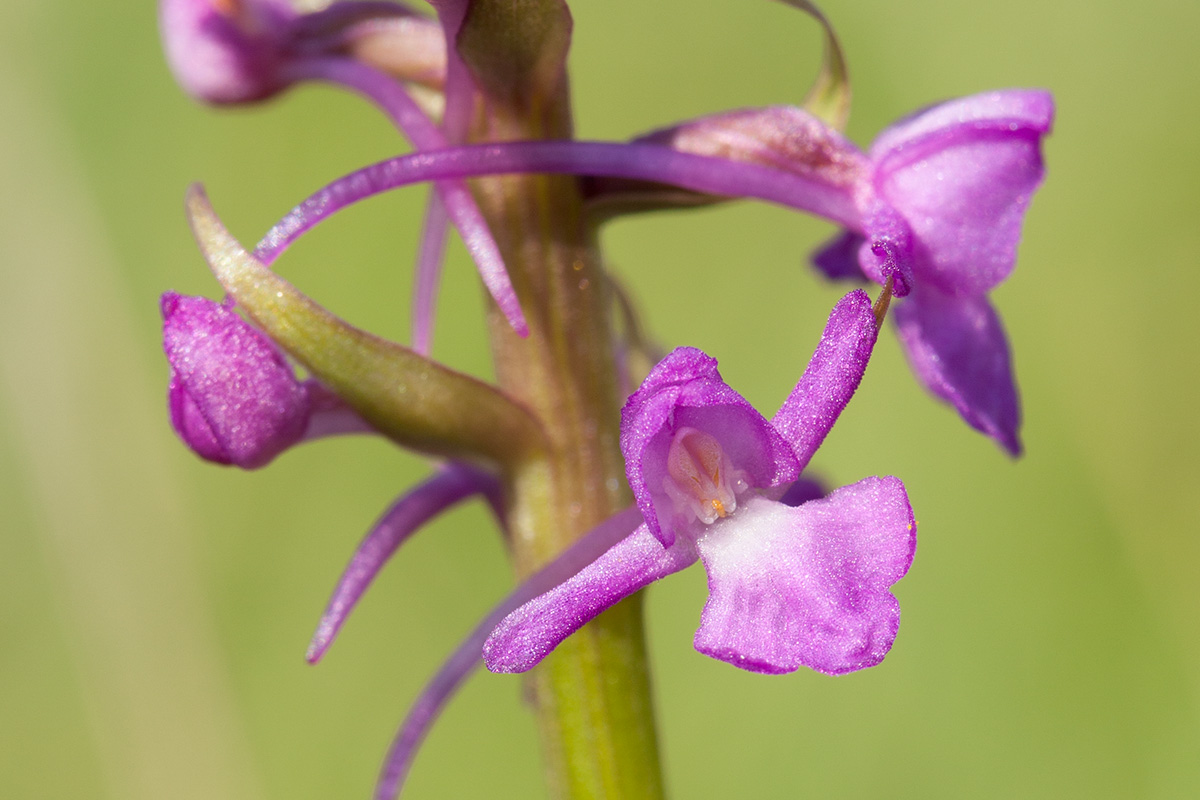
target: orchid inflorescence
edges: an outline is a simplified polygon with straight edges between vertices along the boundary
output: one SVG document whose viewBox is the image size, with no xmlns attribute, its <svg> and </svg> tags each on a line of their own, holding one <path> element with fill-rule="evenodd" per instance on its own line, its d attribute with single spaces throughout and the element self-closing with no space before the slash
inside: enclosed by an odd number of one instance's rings
<svg viewBox="0 0 1200 800">
<path fill-rule="evenodd" d="M 889 588 L 907 572 L 915 552 L 916 524 L 903 483 L 895 477 L 870 477 L 828 493 L 803 471 L 861 382 L 891 301 L 901 344 L 920 383 L 1014 457 L 1021 452 L 1019 403 L 1005 333 L 986 295 L 1012 272 L 1025 209 L 1042 178 L 1041 140 L 1050 131 L 1054 102 L 1043 90 L 1000 90 L 934 105 L 889 127 L 865 153 L 843 136 L 850 96 L 843 51 L 827 19 L 806 0 L 783 0 L 820 21 L 826 38 L 821 74 L 803 104 L 717 113 L 621 142 L 588 142 L 572 138 L 565 66 L 572 21 L 563 0 L 528 0 L 499 15 L 494 0 L 432 0 L 437 19 L 392 2 L 349 0 L 304 13 L 285 0 L 160 0 L 161 29 L 171 69 L 190 95 L 212 104 L 255 103 L 308 80 L 339 85 L 373 102 L 412 144 L 414 152 L 364 167 L 305 198 L 248 251 L 223 227 L 200 186 L 187 191 L 187 212 L 202 253 L 227 296 L 223 302 L 166 293 L 162 299 L 171 422 L 182 440 L 206 461 L 260 468 L 295 444 L 331 435 L 370 432 L 438 460 L 432 477 L 400 496 L 362 541 L 336 587 L 307 652 L 310 663 L 319 661 L 380 569 L 410 535 L 450 507 L 478 495 L 490 504 L 522 580 L 446 662 L 411 710 L 388 755 L 376 796 L 396 795 L 424 733 L 454 690 L 481 660 L 496 673 L 529 671 L 598 615 L 653 582 L 701 560 L 710 585 L 694 646 L 706 655 L 758 673 L 848 673 L 882 662 L 898 633 L 899 605 Z M 829 219 L 844 230 L 812 257 L 823 276 L 882 286 L 875 301 L 857 288 L 834 306 L 812 358 L 779 409 L 768 419 L 724 382 L 711 355 L 682 346 L 660 358 L 626 296 L 599 264 L 593 230 L 618 215 L 711 204 L 738 198 L 761 199 Z M 433 183 L 415 274 L 412 344 L 408 348 L 361 331 L 323 309 L 270 269 L 292 242 L 336 211 L 378 193 L 419 182 Z M 491 384 L 447 368 L 429 358 L 444 243 L 450 226 L 458 230 L 486 286 L 498 380 Z M 621 631 L 638 653 L 641 628 L 630 622 Z M 565 685 L 548 678 L 544 705 Z"/>
</svg>

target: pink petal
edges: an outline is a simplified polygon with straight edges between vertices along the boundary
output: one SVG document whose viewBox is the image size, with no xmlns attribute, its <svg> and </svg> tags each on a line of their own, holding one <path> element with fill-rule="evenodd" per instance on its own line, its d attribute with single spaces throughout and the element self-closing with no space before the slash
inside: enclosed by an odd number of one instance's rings
<svg viewBox="0 0 1200 800">
<path fill-rule="evenodd" d="M 968 424 L 995 440 L 1015 458 L 1022 450 L 1018 432 L 1020 425 L 1020 406 L 1007 341 L 1001 321 L 985 297 L 952 297 L 924 288 L 896 307 L 895 314 L 898 334 L 911 366 L 919 381 L 933 394 L 951 404 Z"/>
<path fill-rule="evenodd" d="M 915 521 L 902 483 L 896 478 L 870 478 L 794 508 L 761 497 L 750 502 L 735 515 L 711 526 L 697 544 L 707 572 L 710 592 L 694 642 L 698 651 L 750 671 L 775 674 L 793 671 L 802 666 L 833 675 L 877 665 L 889 650 L 899 628 L 899 605 L 888 589 L 908 571 L 916 546 Z"/>
</svg>

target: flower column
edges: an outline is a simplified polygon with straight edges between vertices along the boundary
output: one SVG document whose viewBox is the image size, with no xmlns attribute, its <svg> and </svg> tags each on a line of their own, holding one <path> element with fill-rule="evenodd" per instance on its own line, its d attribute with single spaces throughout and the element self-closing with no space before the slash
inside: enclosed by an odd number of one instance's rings
<svg viewBox="0 0 1200 800">
<path fill-rule="evenodd" d="M 509 483 L 507 519 L 518 577 L 528 575 L 590 529 L 631 502 L 618 443 L 619 408 L 609 317 L 609 288 L 575 178 L 557 176 L 518 176 L 478 179 L 472 187 L 502 252 L 529 327 L 528 337 L 518 336 L 493 302 L 489 304 L 489 327 L 499 383 L 507 393 L 527 406 L 543 427 L 549 444 L 549 457 L 523 467 Z M 662 793 L 639 596 L 605 613 L 560 648 L 532 675 L 536 710 L 552 797 L 657 798 Z M 445 123 L 448 138 L 481 142 L 572 137 L 572 125 L 565 65 L 572 19 L 561 0 L 470 0 L 448 0 L 438 4 L 451 49 Z"/>
</svg>

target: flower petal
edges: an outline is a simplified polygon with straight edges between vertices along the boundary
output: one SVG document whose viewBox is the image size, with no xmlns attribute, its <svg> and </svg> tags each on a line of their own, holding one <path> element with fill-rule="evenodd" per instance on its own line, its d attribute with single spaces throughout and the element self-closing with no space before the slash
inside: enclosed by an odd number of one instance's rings
<svg viewBox="0 0 1200 800">
<path fill-rule="evenodd" d="M 831 312 L 820 342 L 803 375 L 770 423 L 791 444 L 801 468 L 805 467 L 857 389 L 869 361 L 878 333 L 870 299 L 863 290 L 856 290 L 843 297 Z"/>
<path fill-rule="evenodd" d="M 907 572 L 916 548 L 915 521 L 902 483 L 894 477 L 866 479 L 796 508 L 757 497 L 736 515 L 711 526 L 697 544 L 708 575 L 710 594 L 694 641 L 697 651 L 751 671 L 775 674 L 793 671 L 803 665 L 828 674 L 839 674 L 879 664 L 890 648 L 899 626 L 899 603 L 887 589 Z"/>
<path fill-rule="evenodd" d="M 234 310 L 203 297 L 188 297 L 169 292 L 162 295 L 163 346 L 171 367 L 169 402 L 172 423 L 180 437 L 203 459 L 249 469 L 261 467 L 302 438 L 309 421 L 311 406 L 307 388 L 296 379 L 294 371 L 270 340 L 240 317 Z"/>
<path fill-rule="evenodd" d="M 1019 439 L 1020 409 L 1006 336 L 1000 319 L 985 297 L 951 297 L 923 287 L 894 310 L 898 334 L 911 366 L 919 381 L 933 394 L 951 404 L 968 424 L 995 440 L 1015 458 L 1023 449 Z"/>
<path fill-rule="evenodd" d="M 666 550 L 650 532 L 647 525 L 641 524 L 637 529 L 567 581 L 516 609 L 499 624 L 483 646 L 484 661 L 490 671 L 504 673 L 523 672 L 532 668 L 565 639 L 612 605 L 653 582 L 685 568 L 696 561 L 698 555 L 689 540 L 683 538 Z"/>
<path fill-rule="evenodd" d="M 675 540 L 675 505 L 664 488 L 668 455 L 675 431 L 682 427 L 693 427 L 716 438 L 733 465 L 746 474 L 750 486 L 766 488 L 793 481 L 800 471 L 791 447 L 757 410 L 724 382 L 717 369 L 717 361 L 698 349 L 682 347 L 671 352 L 653 368 L 639 389 L 630 397 L 622 411 L 621 446 L 626 462 L 627 478 L 651 532 L 668 548 Z"/>
<path fill-rule="evenodd" d="M 1050 131 L 1053 115 L 1053 100 L 1046 91 L 1008 90 L 962 98 L 929 109 L 892 126 L 880 135 L 869 153 L 876 166 L 875 186 L 884 199 L 903 215 L 914 232 L 913 270 L 919 281 L 935 283 L 944 293 L 979 295 L 999 284 L 1013 269 L 1024 213 L 1044 174 L 1040 139 Z"/>
</svg>

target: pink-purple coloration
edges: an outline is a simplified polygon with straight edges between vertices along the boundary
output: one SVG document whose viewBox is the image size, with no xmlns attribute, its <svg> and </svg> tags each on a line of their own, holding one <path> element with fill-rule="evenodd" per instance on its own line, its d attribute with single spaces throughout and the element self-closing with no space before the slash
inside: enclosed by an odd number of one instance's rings
<svg viewBox="0 0 1200 800">
<path fill-rule="evenodd" d="M 952 404 L 970 425 L 992 437 L 1013 455 L 1019 454 L 1019 404 L 1003 329 L 985 296 L 1012 272 L 1025 211 L 1044 176 L 1040 142 L 1051 130 L 1054 112 L 1052 96 L 1040 90 L 1003 90 L 952 100 L 917 113 L 882 131 L 867 154 L 798 107 L 774 107 L 717 114 L 646 135 L 637 141 L 660 143 L 680 151 L 768 166 L 838 189 L 856 208 L 858 219 L 814 256 L 815 265 L 831 278 L 868 278 L 881 284 L 895 277 L 895 296 L 915 295 L 897 311 L 901 340 L 916 375 L 932 393 Z M 630 187 L 617 185 L 607 190 L 629 194 Z"/>
<path fill-rule="evenodd" d="M 412 346 L 423 355 L 429 351 L 447 223 L 458 228 L 489 292 L 518 334 L 529 332 L 496 243 L 464 180 L 503 173 L 563 173 L 576 176 L 593 223 L 618 210 L 756 197 L 820 216 L 845 229 L 813 259 L 831 279 L 872 279 L 900 299 L 894 313 L 900 339 L 919 381 L 1015 456 L 1020 452 L 1019 404 L 1004 330 L 986 295 L 1012 272 L 1025 211 L 1044 174 L 1040 144 L 1051 128 L 1054 104 L 1047 92 L 1009 89 L 950 101 L 910 116 L 882 132 L 867 153 L 808 110 L 781 106 L 731 111 L 682 123 L 624 143 L 553 140 L 462 145 L 473 121 L 488 121 L 495 71 L 478 68 L 492 41 L 468 0 L 433 0 L 437 22 L 392 2 L 341 2 L 304 14 L 287 0 L 160 0 L 160 22 L 169 64 L 186 91 L 204 102 L 222 104 L 261 101 L 303 80 L 331 83 L 365 97 L 381 109 L 419 152 L 358 170 L 317 192 L 277 224 L 254 252 L 267 265 L 320 220 L 367 196 L 421 180 L 436 183 L 417 263 Z M 916 545 L 915 522 L 903 484 L 895 477 L 869 478 L 828 493 L 801 474 L 854 393 L 866 369 L 880 325 L 865 293 L 856 290 L 836 305 L 805 373 L 770 422 L 723 381 L 715 360 L 695 348 L 678 348 L 655 366 L 622 411 L 620 443 L 636 505 L 608 519 L 520 586 L 481 622 L 436 674 L 397 733 L 375 792 L 378 799 L 394 796 L 432 719 L 483 655 L 494 671 L 525 671 L 604 609 L 655 581 L 701 560 L 710 590 L 694 643 L 698 651 L 753 672 L 786 673 L 803 666 L 835 675 L 879 664 L 896 638 L 900 608 L 890 589 L 909 569 Z M 292 444 L 326 435 L 374 430 L 315 378 L 300 382 L 279 348 L 226 304 L 168 293 L 162 299 L 171 421 L 186 444 L 204 459 L 247 468 L 261 467 Z M 482 493 L 499 512 L 501 483 L 494 473 L 453 461 L 396 501 L 361 542 L 334 592 L 309 649 L 310 663 L 320 659 L 381 567 L 420 526 L 457 503 Z M 838 59 L 826 118 L 839 127 L 850 107 L 839 46 L 826 19 L 807 2 L 790 2 L 820 19 Z M 442 91 L 444 114 L 438 125 L 409 94 L 406 81 Z M 404 19 L 370 57 L 380 27 Z M 562 2 L 555 5 L 569 39 L 570 16 Z M 475 49 L 459 50 L 467 33 L 482 37 Z M 404 57 L 409 36 L 419 54 Z"/>
<path fill-rule="evenodd" d="M 916 548 L 915 522 L 902 483 L 896 478 L 871 478 L 795 506 L 780 501 L 807 461 L 859 384 L 877 333 L 870 303 L 863 292 L 854 292 L 838 303 L 808 369 L 773 425 L 723 382 L 712 358 L 693 348 L 678 348 L 659 363 L 624 407 L 621 440 L 627 475 L 645 522 L 592 564 L 561 585 L 512 612 L 495 630 L 484 648 L 485 664 L 495 672 L 520 672 L 532 668 L 560 642 L 611 605 L 647 585 L 702 560 L 708 575 L 710 592 L 694 642 L 698 651 L 753 672 L 785 673 L 803 666 L 836 675 L 878 664 L 891 647 L 899 621 L 899 606 L 888 589 L 907 572 Z"/>
<path fill-rule="evenodd" d="M 1051 95 L 1037 90 L 1005 90 L 953 100 L 919 112 L 881 132 L 868 154 L 873 167 L 871 183 L 877 196 L 900 214 L 911 233 L 912 295 L 896 308 L 896 320 L 902 345 L 918 379 L 935 395 L 950 403 L 971 426 L 988 435 L 1014 456 L 1021 454 L 1019 401 L 1004 329 L 986 295 L 1013 271 L 1025 211 L 1045 175 L 1040 142 L 1050 131 L 1055 110 Z M 857 266 L 872 278 L 865 240 L 854 231 L 836 238 L 813 257 L 818 267 L 832 278 L 853 277 Z M 857 252 L 857 265 L 848 259 Z"/>
<path fill-rule="evenodd" d="M 374 800 L 392 800 L 399 792 L 418 748 L 440 711 L 474 669 L 481 664 L 480 652 L 488 636 L 498 623 L 516 609 L 563 582 L 594 561 L 629 533 L 638 523 L 640 516 L 635 508 L 629 508 L 609 518 L 579 539 L 547 565 L 521 583 L 483 618 L 442 665 L 413 704 L 392 742 L 375 788 Z"/>
<path fill-rule="evenodd" d="M 278 73 L 280 59 L 287 44 L 287 32 L 297 14 L 286 0 L 161 0 L 159 7 L 160 32 L 168 62 L 178 82 L 191 96 L 209 103 L 219 104 L 251 102 L 271 96 L 286 86 Z"/>
<path fill-rule="evenodd" d="M 169 66 L 181 86 L 195 99 L 218 105 L 260 101 L 282 91 L 295 81 L 286 68 L 307 58 L 338 55 L 371 26 L 403 19 L 409 22 L 403 30 L 417 47 L 429 38 L 426 28 L 434 26 L 400 3 L 375 0 L 342 0 L 317 11 L 302 14 L 287 0 L 159 0 L 160 32 Z"/>
<path fill-rule="evenodd" d="M 779 107 L 718 115 L 657 132 L 627 145 L 593 142 L 529 142 L 455 148 L 420 156 L 400 157 L 367 167 L 327 186 L 299 205 L 267 234 L 257 252 L 270 259 L 322 219 L 363 198 L 415 182 L 505 173 L 555 172 L 649 182 L 725 197 L 755 197 L 826 217 L 848 228 L 814 256 L 817 264 L 831 278 L 867 277 L 883 285 L 891 277 L 896 297 L 917 294 L 897 315 L 907 328 L 901 338 L 918 378 L 938 396 L 952 403 L 968 423 L 990 436 L 1015 455 L 1020 453 L 1018 401 L 1002 329 L 985 295 L 1012 271 L 1024 213 L 1044 174 L 1040 146 L 1052 123 L 1053 103 L 1047 92 L 1013 89 L 959 99 L 915 115 L 882 133 L 869 155 L 801 109 Z M 974 330 L 975 349 L 960 356 L 945 349 L 957 331 L 945 321 L 983 314 L 982 308 L 994 323 Z M 930 311 L 945 306 L 938 294 L 961 306 L 956 315 Z M 987 369 L 969 366 L 977 359 L 988 363 Z"/>
<path fill-rule="evenodd" d="M 451 463 L 441 468 L 430 478 L 409 490 L 393 503 L 359 545 L 337 584 L 310 643 L 306 658 L 311 663 L 316 663 L 322 658 L 350 613 L 388 560 L 407 539 L 429 521 L 459 503 L 476 495 L 484 495 L 497 510 L 501 501 L 499 482 L 493 475 L 465 464 Z"/>
<path fill-rule="evenodd" d="M 303 439 L 312 409 L 307 387 L 299 381 L 279 349 L 264 335 L 251 326 L 231 308 L 202 297 L 188 297 L 169 292 L 162 295 L 163 345 L 171 370 L 168 398 L 171 421 L 180 438 L 196 453 L 207 460 L 251 469 L 264 466 L 283 450 Z"/>
</svg>

